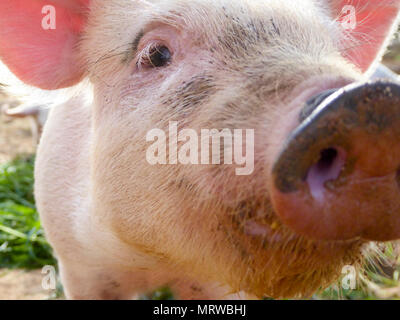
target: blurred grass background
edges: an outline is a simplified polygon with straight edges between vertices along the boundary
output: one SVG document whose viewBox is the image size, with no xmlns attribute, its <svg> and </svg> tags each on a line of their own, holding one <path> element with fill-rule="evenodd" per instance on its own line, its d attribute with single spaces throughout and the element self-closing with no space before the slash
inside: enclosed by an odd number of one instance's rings
<svg viewBox="0 0 400 320">
<path fill-rule="evenodd" d="M 0 268 L 33 270 L 38 269 L 45 265 L 51 265 L 56 266 L 56 261 L 52 254 L 52 250 L 45 238 L 36 209 L 33 194 L 33 178 L 34 154 L 25 156 L 19 156 L 15 159 L 0 166 Z M 399 280 L 400 268 L 400 249 L 393 244 L 387 243 L 379 247 L 379 253 L 373 261 L 367 260 L 357 282 L 357 290 L 345 290 L 341 289 L 340 281 L 329 288 L 314 295 L 312 299 L 362 299 L 366 300 L 375 299 L 400 299 L 400 284 Z M 386 57 L 385 62 L 392 70 L 400 73 L 400 41 L 397 40 L 394 44 Z M 144 295 L 140 299 L 153 299 L 157 300 L 172 299 L 173 295 L 168 288 L 163 288 L 153 293 Z M 62 288 L 60 283 L 57 290 L 50 298 L 62 298 Z"/>
<path fill-rule="evenodd" d="M 52 255 L 51 248 L 45 239 L 36 209 L 33 194 L 33 174 L 34 156 L 22 156 L 8 163 L 0 166 L 0 268 L 12 268 L 35 269 L 40 268 L 45 265 L 55 265 L 56 262 Z"/>
</svg>

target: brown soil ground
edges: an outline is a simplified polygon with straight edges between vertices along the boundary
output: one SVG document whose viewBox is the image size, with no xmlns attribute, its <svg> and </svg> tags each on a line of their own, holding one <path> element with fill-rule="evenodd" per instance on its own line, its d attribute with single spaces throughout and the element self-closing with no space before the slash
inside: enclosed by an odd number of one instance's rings
<svg viewBox="0 0 400 320">
<path fill-rule="evenodd" d="M 16 270 L 10 270 L 0 269 L 0 300 L 38 300 L 49 299 L 51 296 L 51 292 L 47 291 L 42 288 L 42 283 L 43 275 L 41 274 L 41 270 L 30 271 Z"/>
<path fill-rule="evenodd" d="M 4 115 L 0 112 L 0 164 L 8 161 L 12 159 L 16 156 L 22 153 L 32 153 L 36 150 L 31 131 L 31 123 L 29 118 L 12 120 Z M 16 105 L 16 102 L 7 97 L 0 92 L 0 110 L 5 104 L 12 106 Z"/>
</svg>

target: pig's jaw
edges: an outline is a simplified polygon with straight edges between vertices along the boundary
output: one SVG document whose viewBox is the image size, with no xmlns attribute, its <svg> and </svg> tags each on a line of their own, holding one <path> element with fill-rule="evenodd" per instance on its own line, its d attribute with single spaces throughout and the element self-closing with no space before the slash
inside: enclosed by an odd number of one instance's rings
<svg viewBox="0 0 400 320">
<path fill-rule="evenodd" d="M 254 199 L 240 203 L 237 207 L 230 210 L 222 224 L 221 228 L 229 239 L 228 243 L 235 244 L 235 248 L 240 250 L 240 263 L 234 265 L 234 277 L 227 280 L 234 290 L 242 290 L 260 297 L 267 296 L 278 298 L 308 297 L 321 288 L 327 287 L 339 278 L 345 265 L 357 265 L 362 259 L 362 249 L 365 243 L 357 240 L 347 241 L 313 241 L 296 234 L 279 221 L 268 200 L 258 201 Z"/>
<path fill-rule="evenodd" d="M 229 282 L 234 290 L 242 290 L 260 297 L 288 298 L 299 297 L 309 297 L 319 289 L 327 287 L 339 279 L 344 267 L 350 265 L 358 267 L 363 258 L 362 253 L 363 244 L 359 242 L 336 243 L 316 242 L 307 240 L 285 230 L 272 230 L 273 226 L 257 224 L 257 222 L 248 221 L 244 227 L 245 234 L 242 241 L 242 246 L 248 247 L 248 256 L 243 258 L 239 274 L 234 274 L 240 279 L 239 283 L 233 278 Z"/>
</svg>

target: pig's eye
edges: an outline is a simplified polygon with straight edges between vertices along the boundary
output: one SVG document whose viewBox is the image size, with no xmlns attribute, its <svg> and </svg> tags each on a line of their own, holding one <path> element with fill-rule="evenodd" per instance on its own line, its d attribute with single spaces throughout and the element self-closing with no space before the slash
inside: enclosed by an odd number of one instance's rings
<svg viewBox="0 0 400 320">
<path fill-rule="evenodd" d="M 139 61 L 139 65 L 143 67 L 158 68 L 163 67 L 169 64 L 171 60 L 172 56 L 171 52 L 168 47 L 167 47 L 163 45 L 156 45 L 158 46 L 153 46 L 149 48 Z"/>
</svg>

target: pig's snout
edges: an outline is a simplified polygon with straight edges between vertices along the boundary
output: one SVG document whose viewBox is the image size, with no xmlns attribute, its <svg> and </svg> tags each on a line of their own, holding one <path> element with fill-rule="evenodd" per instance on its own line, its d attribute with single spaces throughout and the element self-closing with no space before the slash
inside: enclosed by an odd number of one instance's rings
<svg viewBox="0 0 400 320">
<path fill-rule="evenodd" d="M 342 89 L 325 92 L 308 101 L 300 116 L 301 124 L 290 136 L 272 168 L 271 198 L 275 209 L 282 221 L 296 232 L 310 238 L 325 240 L 345 240 L 358 238 L 381 241 L 391 240 L 400 238 L 400 84 L 379 81 L 373 83 L 350 85 Z"/>
</svg>

